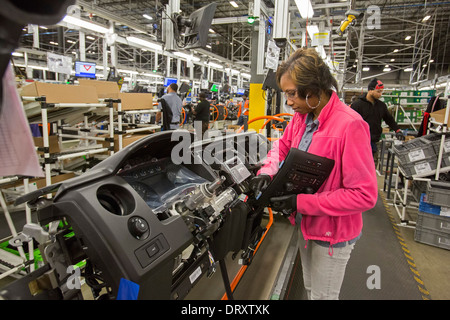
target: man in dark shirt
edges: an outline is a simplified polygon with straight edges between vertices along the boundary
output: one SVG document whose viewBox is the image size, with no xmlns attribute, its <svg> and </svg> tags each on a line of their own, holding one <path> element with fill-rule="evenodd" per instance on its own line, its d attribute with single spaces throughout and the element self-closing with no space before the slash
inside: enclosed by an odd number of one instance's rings
<svg viewBox="0 0 450 320">
<path fill-rule="evenodd" d="M 351 104 L 351 108 L 358 112 L 369 125 L 370 129 L 372 151 L 375 159 L 377 150 L 377 143 L 379 142 L 382 132 L 381 124 L 383 119 L 392 130 L 396 132 L 396 137 L 400 140 L 404 140 L 404 137 L 398 125 L 393 117 L 389 112 L 385 103 L 379 100 L 384 90 L 384 85 L 380 80 L 374 79 L 368 84 L 368 92 L 360 97 Z"/>
<path fill-rule="evenodd" d="M 210 117 L 210 104 L 206 99 L 206 95 L 204 92 L 200 92 L 202 93 L 199 93 L 199 98 L 200 102 L 198 104 L 193 110 L 193 112 L 195 116 L 194 128 L 196 128 L 195 124 L 201 121 L 201 135 L 202 136 L 198 137 L 198 140 L 206 139 L 205 132 L 208 130 Z M 197 132 L 196 131 L 197 136 L 199 136 L 200 132 L 196 130 Z"/>
</svg>

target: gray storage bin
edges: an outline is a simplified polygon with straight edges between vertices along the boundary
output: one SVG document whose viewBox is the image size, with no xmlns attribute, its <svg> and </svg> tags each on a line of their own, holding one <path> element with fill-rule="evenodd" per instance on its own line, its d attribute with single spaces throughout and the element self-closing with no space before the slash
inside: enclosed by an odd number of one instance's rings
<svg viewBox="0 0 450 320">
<path fill-rule="evenodd" d="M 432 144 L 427 140 L 421 138 L 417 138 L 401 144 L 396 144 L 393 146 L 393 150 L 397 157 L 400 164 L 405 165 L 415 162 L 422 161 L 436 156 L 436 154 Z"/>
<path fill-rule="evenodd" d="M 444 181 L 428 181 L 427 188 L 427 202 L 432 204 L 441 206 L 450 207 L 450 182 Z"/>
<path fill-rule="evenodd" d="M 446 234 L 450 237 L 450 217 L 444 216 L 418 211 L 417 219 L 416 224 L 416 228 L 422 229 L 426 229 L 430 231 L 434 231 Z"/>
<path fill-rule="evenodd" d="M 441 168 L 442 167 L 450 167 L 450 153 L 444 153 L 442 156 Z"/>
<path fill-rule="evenodd" d="M 441 140 L 441 134 L 435 133 L 431 133 L 433 134 L 426 135 L 421 137 L 421 139 L 427 142 L 432 145 L 437 156 L 439 153 L 440 146 Z M 444 148 L 444 152 L 450 152 L 450 133 L 446 133 L 445 136 Z"/>
<path fill-rule="evenodd" d="M 419 202 L 421 198 L 421 194 L 424 193 L 426 193 L 427 189 L 427 181 L 413 180 L 412 182 L 412 186 L 411 191 L 416 201 Z"/>
<path fill-rule="evenodd" d="M 414 237 L 415 241 L 429 245 L 445 249 L 450 250 L 450 234 L 443 233 L 427 229 L 421 228 L 417 228 L 416 226 Z"/>
<path fill-rule="evenodd" d="M 399 165 L 402 169 L 404 171 L 405 175 L 406 178 L 410 178 L 415 175 L 419 175 L 424 177 L 430 175 L 431 175 L 433 170 L 436 170 L 437 164 L 437 159 L 435 156 L 421 161 L 409 163 L 399 163 Z"/>
</svg>

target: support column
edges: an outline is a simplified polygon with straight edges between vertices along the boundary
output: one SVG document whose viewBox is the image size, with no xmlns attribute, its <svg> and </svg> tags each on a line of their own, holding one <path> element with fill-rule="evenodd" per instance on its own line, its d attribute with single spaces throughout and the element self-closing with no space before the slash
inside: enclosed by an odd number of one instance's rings
<svg viewBox="0 0 450 320">
<path fill-rule="evenodd" d="M 265 37 L 265 28 L 264 21 L 260 21 L 262 14 L 260 8 L 261 0 L 254 0 L 254 11 L 253 16 L 260 18 L 255 21 L 253 27 L 251 43 L 251 74 L 249 98 L 249 120 L 257 117 L 266 115 L 266 103 L 263 97 L 264 97 L 262 87 L 265 75 L 264 74 L 264 69 Z M 248 128 L 258 131 L 261 126 L 261 121 L 257 121 L 250 124 Z"/>
<path fill-rule="evenodd" d="M 85 42 L 85 32 L 84 32 L 80 30 L 79 33 L 79 42 L 80 60 L 82 61 L 86 61 Z"/>
</svg>

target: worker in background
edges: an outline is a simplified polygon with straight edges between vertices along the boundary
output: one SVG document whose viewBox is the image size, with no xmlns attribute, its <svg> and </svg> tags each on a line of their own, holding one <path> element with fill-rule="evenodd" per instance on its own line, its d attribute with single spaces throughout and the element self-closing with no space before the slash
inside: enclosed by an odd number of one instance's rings
<svg viewBox="0 0 450 320">
<path fill-rule="evenodd" d="M 163 119 L 165 121 L 169 121 L 169 129 L 173 130 L 178 128 L 181 120 L 182 108 L 182 102 L 181 98 L 177 95 L 178 85 L 175 83 L 171 83 L 167 88 L 167 93 L 160 98 L 165 100 L 171 112 L 171 116 Z M 156 113 L 156 122 L 158 123 L 161 119 L 161 112 Z M 158 110 L 163 111 L 163 107 L 161 101 L 158 104 Z M 163 124 L 168 125 L 167 122 Z"/>
<path fill-rule="evenodd" d="M 247 120 L 248 120 L 249 110 L 249 102 L 247 94 L 242 95 L 243 101 L 241 102 L 238 114 L 238 120 L 237 125 L 244 125 L 245 116 L 247 116 Z"/>
<path fill-rule="evenodd" d="M 376 163 L 378 152 L 377 154 L 378 149 L 377 144 L 379 142 L 382 132 L 382 120 L 396 133 L 396 137 L 400 140 L 405 140 L 404 135 L 393 117 L 388 110 L 386 104 L 380 100 L 379 101 L 384 89 L 384 84 L 375 78 L 368 83 L 368 92 L 360 97 L 351 104 L 351 108 L 360 114 L 364 120 L 368 123 L 370 128 L 371 142 L 373 157 Z"/>
<path fill-rule="evenodd" d="M 193 114 L 195 115 L 194 126 L 196 130 L 197 139 L 199 140 L 206 139 L 205 132 L 208 130 L 210 117 L 210 104 L 208 100 L 206 99 L 206 95 L 204 92 L 200 92 L 202 93 L 199 93 L 199 99 L 200 101 L 194 109 L 193 107 Z M 198 126 L 199 126 L 198 122 L 201 122 L 201 136 L 199 130 L 197 130 Z"/>
<path fill-rule="evenodd" d="M 377 201 L 378 192 L 376 173 L 372 161 L 369 126 L 356 112 L 340 101 L 336 92 L 338 85 L 326 64 L 314 48 L 302 48 L 294 52 L 278 69 L 276 77 L 279 88 L 283 91 L 288 104 L 295 112 L 282 137 L 274 143 L 257 175 L 249 183 L 256 196 L 268 185 L 292 147 L 334 160 L 335 164 L 331 173 L 318 192 L 311 194 L 293 194 L 270 198 L 270 207 L 275 211 L 290 213 L 289 221 L 297 227 L 300 255 L 302 266 L 304 285 L 309 299 L 338 299 L 348 260 L 357 240 L 361 237 L 363 223 L 362 212 L 372 209 Z"/>
</svg>

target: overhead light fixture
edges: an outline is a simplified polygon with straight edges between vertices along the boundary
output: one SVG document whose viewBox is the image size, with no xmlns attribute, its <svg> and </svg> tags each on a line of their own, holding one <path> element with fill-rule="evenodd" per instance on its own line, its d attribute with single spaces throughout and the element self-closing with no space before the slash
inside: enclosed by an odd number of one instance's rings
<svg viewBox="0 0 450 320">
<path fill-rule="evenodd" d="M 215 33 L 215 31 L 214 30 L 210 28 L 209 31 L 211 33 Z"/>
<path fill-rule="evenodd" d="M 181 52 L 174 52 L 174 56 L 175 55 L 179 57 L 183 58 L 189 61 L 189 60 L 199 62 L 200 60 L 200 58 L 196 57 L 191 54 L 191 55 Z"/>
<path fill-rule="evenodd" d="M 395 53 L 399 51 L 398 49 L 394 49 L 393 53 L 394 52 Z"/>
<path fill-rule="evenodd" d="M 24 56 L 23 53 L 19 52 L 14 52 L 13 51 L 12 56 L 17 57 L 23 57 Z"/>
<path fill-rule="evenodd" d="M 162 46 L 156 43 L 151 42 L 143 39 L 132 36 L 128 36 L 130 37 L 126 37 L 126 40 L 135 44 L 138 45 L 148 48 L 156 50 L 162 50 Z"/>
<path fill-rule="evenodd" d="M 362 71 L 366 71 L 364 72 L 370 71 L 370 68 L 368 67 L 363 67 Z"/>
<path fill-rule="evenodd" d="M 311 2 L 310 0 L 295 0 L 295 2 L 302 18 L 307 19 L 307 18 L 311 18 L 313 17 L 314 13 Z"/>
<path fill-rule="evenodd" d="M 251 78 L 251 75 L 247 73 L 241 73 L 241 77 L 242 76 L 246 78 Z"/>
<path fill-rule="evenodd" d="M 406 42 L 407 41 L 411 39 L 411 36 L 409 35 L 405 37 Z"/>
<path fill-rule="evenodd" d="M 212 62 L 210 62 L 207 64 L 211 67 L 219 69 L 223 69 L 223 66 L 219 64 Z"/>
<path fill-rule="evenodd" d="M 58 45 L 58 43 L 53 41 L 49 41 L 50 44 L 54 45 Z"/>
<path fill-rule="evenodd" d="M 93 31 L 101 33 L 106 33 L 110 30 L 107 28 L 94 23 L 77 18 L 72 16 L 66 15 L 63 19 L 62 21 L 66 22 L 66 23 L 81 27 Z"/>
<path fill-rule="evenodd" d="M 422 22 L 425 22 L 431 18 L 431 17 L 432 16 L 429 15 L 425 16 L 422 20 Z"/>
<path fill-rule="evenodd" d="M 237 8 L 238 6 L 238 4 L 234 1 L 230 1 L 230 3 L 233 7 Z"/>
<path fill-rule="evenodd" d="M 150 15 L 146 14 L 143 14 L 143 17 L 149 20 L 153 20 L 153 19 Z"/>
<path fill-rule="evenodd" d="M 434 59 L 431 59 L 429 62 L 429 63 L 433 63 L 434 61 Z"/>
<path fill-rule="evenodd" d="M 391 68 L 387 67 L 386 66 L 383 70 L 383 72 L 387 72 L 391 71 Z"/>
<path fill-rule="evenodd" d="M 390 62 L 394 62 L 395 60 L 396 59 L 391 59 Z"/>
<path fill-rule="evenodd" d="M 94 37 L 87 35 L 89 36 L 86 36 L 87 39 L 91 40 L 95 40 L 95 38 Z"/>
<path fill-rule="evenodd" d="M 410 68 L 405 68 L 404 70 L 405 72 L 409 72 L 413 71 L 413 68 L 409 67 Z"/>
</svg>

